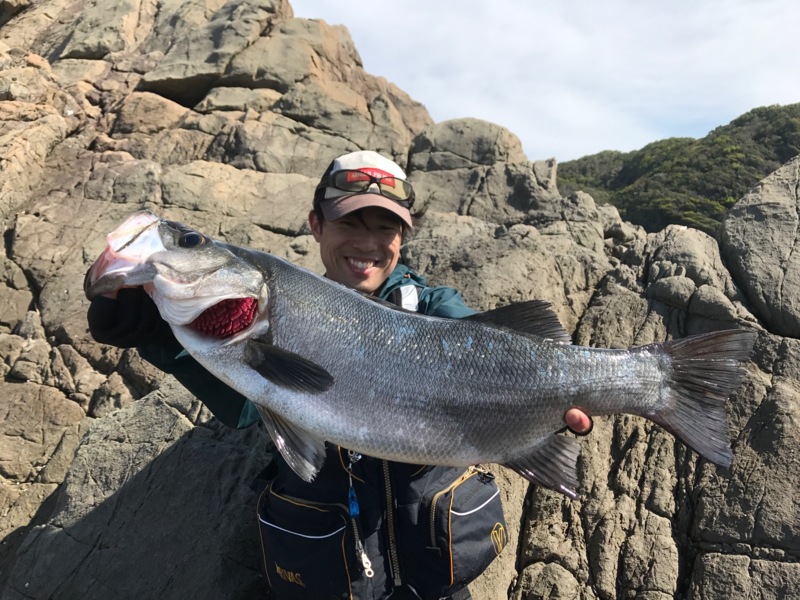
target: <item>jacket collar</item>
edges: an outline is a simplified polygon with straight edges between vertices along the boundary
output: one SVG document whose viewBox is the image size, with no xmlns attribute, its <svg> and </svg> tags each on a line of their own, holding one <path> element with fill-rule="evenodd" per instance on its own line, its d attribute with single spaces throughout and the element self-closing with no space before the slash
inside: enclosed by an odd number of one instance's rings
<svg viewBox="0 0 800 600">
<path fill-rule="evenodd" d="M 378 297 L 385 300 L 388 299 L 393 291 L 405 285 L 416 285 L 420 287 L 426 287 L 426 283 L 424 278 L 403 264 L 399 263 L 378 291 Z"/>
</svg>

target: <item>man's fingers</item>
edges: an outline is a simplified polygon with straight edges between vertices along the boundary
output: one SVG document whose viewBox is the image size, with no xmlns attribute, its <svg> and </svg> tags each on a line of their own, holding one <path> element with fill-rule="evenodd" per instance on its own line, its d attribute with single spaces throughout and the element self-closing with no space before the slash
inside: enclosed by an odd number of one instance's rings
<svg viewBox="0 0 800 600">
<path fill-rule="evenodd" d="M 571 408 L 564 414 L 564 421 L 572 432 L 578 435 L 587 435 L 592 431 L 594 423 L 590 417 L 583 411 L 577 408 Z"/>
</svg>

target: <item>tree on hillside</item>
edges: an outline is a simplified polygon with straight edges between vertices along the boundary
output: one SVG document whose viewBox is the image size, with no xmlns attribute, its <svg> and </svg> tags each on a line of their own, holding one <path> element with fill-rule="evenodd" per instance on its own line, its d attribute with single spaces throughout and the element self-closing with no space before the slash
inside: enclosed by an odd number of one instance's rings
<svg viewBox="0 0 800 600">
<path fill-rule="evenodd" d="M 657 231 L 669 224 L 681 224 L 693 227 L 714 235 L 727 210 L 753 186 L 790 159 L 800 154 L 800 104 L 757 108 L 714 130 L 702 139 L 672 138 L 651 143 L 639 150 L 626 153 L 607 151 L 559 164 L 558 183 L 562 196 L 581 189 L 591 194 L 597 202 L 614 204 L 625 219 L 642 226 L 648 231 Z"/>
</svg>

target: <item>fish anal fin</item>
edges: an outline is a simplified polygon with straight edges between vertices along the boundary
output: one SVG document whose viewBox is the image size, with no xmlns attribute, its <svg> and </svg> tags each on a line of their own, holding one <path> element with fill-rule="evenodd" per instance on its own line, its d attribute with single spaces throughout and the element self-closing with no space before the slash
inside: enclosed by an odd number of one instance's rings
<svg viewBox="0 0 800 600">
<path fill-rule="evenodd" d="M 579 483 L 577 472 L 577 460 L 580 454 L 581 446 L 575 439 L 553 434 L 547 438 L 525 457 L 506 462 L 505 465 L 530 481 L 536 484 L 561 493 L 572 499 L 576 499 Z"/>
<path fill-rule="evenodd" d="M 562 325 L 549 302 L 538 300 L 532 300 L 503 306 L 467 317 L 466 320 L 502 327 L 516 331 L 545 338 L 558 343 L 571 344 L 572 338 Z"/>
<path fill-rule="evenodd" d="M 279 386 L 296 391 L 316 394 L 327 390 L 334 384 L 334 378 L 327 370 L 315 363 L 299 355 L 256 340 L 247 340 L 245 348 L 245 359 L 248 365 L 266 379 Z"/>
<path fill-rule="evenodd" d="M 297 427 L 263 406 L 256 405 L 268 432 L 278 450 L 295 473 L 306 482 L 312 482 L 323 465 L 325 460 L 325 443 L 307 432 Z"/>
</svg>

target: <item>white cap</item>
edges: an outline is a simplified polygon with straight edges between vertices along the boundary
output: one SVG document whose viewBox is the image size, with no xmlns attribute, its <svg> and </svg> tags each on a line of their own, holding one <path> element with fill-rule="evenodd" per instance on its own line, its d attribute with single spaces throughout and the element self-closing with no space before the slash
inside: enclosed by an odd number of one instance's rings
<svg viewBox="0 0 800 600">
<path fill-rule="evenodd" d="M 354 211 L 371 206 L 381 207 L 400 217 L 409 227 L 413 227 L 410 211 L 403 205 L 381 194 L 368 192 L 354 194 L 328 185 L 324 191 L 324 197 L 314 197 L 326 220 L 334 221 Z M 395 162 L 373 151 L 357 151 L 340 156 L 333 161 L 323 177 L 321 183 L 336 172 L 344 170 L 357 170 L 378 178 L 395 178 L 403 181 L 407 180 L 405 173 Z"/>
</svg>

